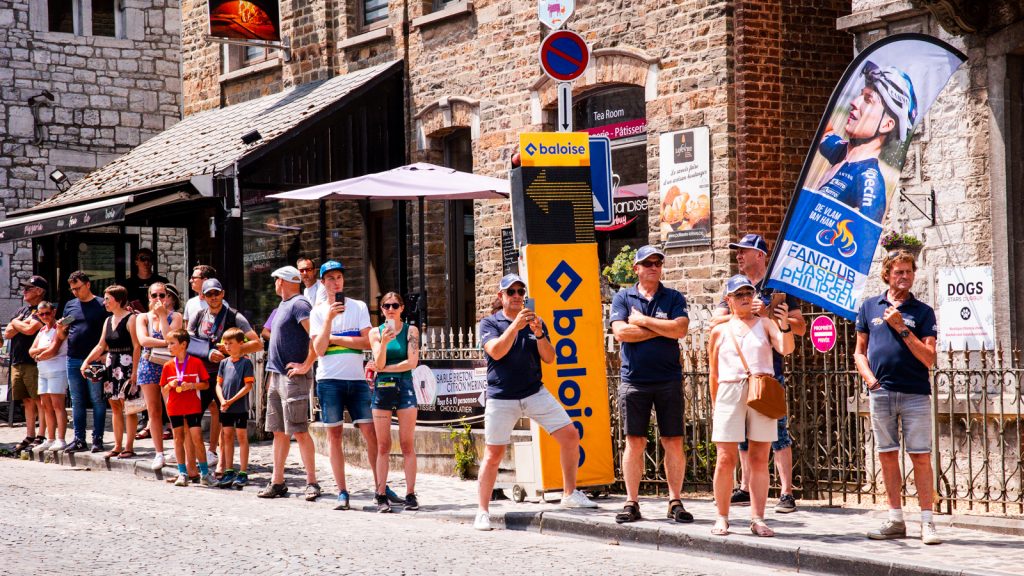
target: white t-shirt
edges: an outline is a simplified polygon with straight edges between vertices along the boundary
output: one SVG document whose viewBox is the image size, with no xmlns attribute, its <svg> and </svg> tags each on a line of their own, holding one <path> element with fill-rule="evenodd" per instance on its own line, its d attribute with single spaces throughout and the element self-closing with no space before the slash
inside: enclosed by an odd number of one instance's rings
<svg viewBox="0 0 1024 576">
<path fill-rule="evenodd" d="M 317 379 L 364 380 L 363 350 L 355 350 L 340 346 L 329 344 L 325 354 L 319 358 L 316 374 Z M 331 336 L 360 336 L 362 330 L 371 327 L 368 309 L 364 302 L 345 297 L 345 313 L 334 318 L 331 328 Z M 329 303 L 321 302 L 314 306 L 310 314 L 310 337 L 314 338 L 323 330 L 329 310 Z"/>
<path fill-rule="evenodd" d="M 38 372 L 47 375 L 61 372 L 67 370 L 67 351 L 68 343 L 66 338 L 61 344 L 55 357 L 47 360 L 38 361 L 37 366 Z M 56 325 L 52 328 L 42 327 L 39 332 L 39 343 L 41 347 L 49 347 L 57 337 L 58 329 Z"/>
<path fill-rule="evenodd" d="M 321 283 L 318 281 L 310 286 L 303 289 L 303 294 L 306 298 L 312 305 L 316 305 L 318 302 L 318 294 L 324 291 Z"/>
</svg>

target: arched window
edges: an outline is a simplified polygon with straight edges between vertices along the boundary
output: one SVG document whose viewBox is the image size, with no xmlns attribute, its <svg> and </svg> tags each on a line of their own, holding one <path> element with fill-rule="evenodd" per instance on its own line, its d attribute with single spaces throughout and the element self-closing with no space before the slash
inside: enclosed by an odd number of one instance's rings
<svg viewBox="0 0 1024 576">
<path fill-rule="evenodd" d="M 602 265 L 608 264 L 625 244 L 635 248 L 648 243 L 648 184 L 645 92 L 642 86 L 613 86 L 598 89 L 573 100 L 574 126 L 576 130 L 610 137 L 612 146 L 612 169 L 617 185 L 614 192 L 615 220 L 610 226 L 598 227 L 599 252 Z"/>
</svg>

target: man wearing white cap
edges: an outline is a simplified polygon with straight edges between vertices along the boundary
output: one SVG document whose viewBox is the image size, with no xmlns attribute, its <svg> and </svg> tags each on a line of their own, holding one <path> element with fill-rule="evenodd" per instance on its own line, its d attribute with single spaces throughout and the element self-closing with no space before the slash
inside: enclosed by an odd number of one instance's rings
<svg viewBox="0 0 1024 576">
<path fill-rule="evenodd" d="M 568 508 L 597 508 L 596 504 L 576 488 L 580 436 L 563 406 L 545 388 L 541 379 L 541 362 L 550 364 L 555 361 L 555 350 L 549 338 L 547 328 L 535 312 L 525 306 L 526 283 L 518 274 L 508 274 L 500 280 L 498 293 L 502 306 L 496 313 L 481 320 L 479 328 L 481 344 L 487 356 L 487 397 L 485 405 L 485 456 L 479 472 L 478 510 L 474 524 L 476 530 L 491 530 L 489 505 L 500 462 L 511 439 L 511 433 L 519 418 L 528 417 L 548 432 L 559 443 L 563 482 L 562 506 Z"/>
<path fill-rule="evenodd" d="M 305 490 L 305 500 L 312 501 L 320 496 L 321 490 L 316 478 L 314 443 L 308 432 L 309 396 L 312 380 L 309 373 L 315 358 L 309 335 L 311 304 L 301 293 L 301 275 L 294 266 L 285 266 L 274 271 L 271 275 L 275 280 L 275 290 L 282 300 L 273 321 L 266 368 L 269 373 L 266 419 L 266 431 L 273 433 L 273 473 L 271 483 L 257 495 L 262 498 L 286 497 L 288 491 L 284 478 L 285 464 L 290 447 L 290 439 L 293 434 L 299 446 L 302 463 L 306 471 L 307 483 Z"/>
</svg>

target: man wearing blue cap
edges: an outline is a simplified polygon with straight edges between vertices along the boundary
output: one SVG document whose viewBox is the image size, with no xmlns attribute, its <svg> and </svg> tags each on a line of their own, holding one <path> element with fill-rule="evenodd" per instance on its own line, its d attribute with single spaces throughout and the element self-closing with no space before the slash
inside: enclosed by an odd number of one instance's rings
<svg viewBox="0 0 1024 576">
<path fill-rule="evenodd" d="M 193 342 L 189 349 L 191 354 L 203 347 L 201 359 L 209 374 L 217 375 L 220 362 L 227 357 L 226 349 L 221 339 L 226 329 L 238 327 L 245 335 L 246 341 L 242 346 L 242 354 L 254 353 L 263 350 L 262 342 L 245 316 L 228 306 L 224 301 L 225 290 L 218 278 L 210 278 L 203 282 L 201 290 L 206 308 L 191 318 L 184 328 L 188 331 Z M 219 406 L 214 385 L 200 392 L 202 411 L 210 410 L 210 427 L 209 450 L 206 461 L 212 465 L 217 463 L 219 473 L 224 471 L 223 463 L 219 463 L 218 451 L 221 428 L 219 414 Z"/>
<path fill-rule="evenodd" d="M 328 433 L 330 461 L 339 491 L 336 509 L 349 510 L 349 493 L 347 489 L 342 438 L 345 409 L 349 412 L 352 424 L 359 429 L 366 443 L 369 467 L 376 472 L 377 445 L 371 410 L 371 394 L 365 378 L 363 358 L 363 351 L 370 348 L 368 336 L 371 326 L 368 308 L 364 302 L 346 297 L 344 293 L 344 267 L 339 261 L 329 260 L 319 267 L 320 291 L 326 295 L 326 300 L 322 298 L 314 305 L 310 314 L 310 334 L 318 360 L 316 372 L 317 395 L 320 401 L 322 422 Z"/>
<path fill-rule="evenodd" d="M 491 530 L 489 505 L 500 462 L 511 439 L 511 433 L 517 421 L 525 417 L 532 419 L 558 442 L 563 479 L 563 495 L 561 506 L 569 508 L 597 508 L 596 504 L 576 488 L 580 436 L 564 408 L 542 384 L 541 362 L 549 364 L 555 361 L 555 351 L 544 322 L 526 305 L 526 282 L 516 274 L 508 274 L 500 280 L 498 294 L 502 308 L 495 313 L 481 320 L 479 330 L 481 344 L 487 356 L 487 383 L 485 413 L 485 456 L 479 472 L 478 509 L 474 523 L 476 530 Z"/>
<path fill-rule="evenodd" d="M 788 307 L 788 323 L 795 337 L 806 334 L 806 323 L 800 310 L 800 301 L 796 298 L 765 287 L 768 246 L 763 237 L 757 234 L 747 234 L 738 242 L 730 243 L 729 247 L 736 251 L 736 259 L 740 274 L 746 277 L 753 283 L 758 295 L 752 303 L 753 315 L 771 318 L 771 310 L 784 301 Z M 778 439 L 772 443 L 775 466 L 781 482 L 780 499 L 774 510 L 779 513 L 789 513 L 797 510 L 793 493 L 792 454 L 792 439 L 788 432 L 788 417 L 778 419 Z M 750 469 L 747 451 L 747 442 L 742 442 L 739 447 L 741 474 L 740 486 L 734 490 L 731 499 L 733 505 L 743 506 L 750 504 L 749 480 Z M 731 319 L 729 307 L 724 298 L 715 310 L 711 323 L 712 328 Z M 774 377 L 784 385 L 784 361 L 782 355 L 773 350 Z"/>
<path fill-rule="evenodd" d="M 679 522 L 692 523 L 693 517 L 684 507 L 680 499 L 685 471 L 685 459 L 683 454 L 684 406 L 680 352 L 678 340 L 686 335 L 689 323 L 687 302 L 682 294 L 663 285 L 661 281 L 665 256 L 661 250 L 651 244 L 639 248 L 634 258 L 633 269 L 638 278 L 638 283 L 617 293 L 612 301 L 611 325 L 615 338 L 620 344 L 621 366 L 621 382 L 618 392 L 620 410 L 626 441 L 622 467 L 627 494 L 624 510 L 615 517 L 617 523 L 633 522 L 641 518 L 639 503 L 639 487 L 643 472 L 648 427 L 653 406 L 656 413 L 661 442 L 665 451 L 665 469 L 670 500 L 667 517 Z"/>
</svg>

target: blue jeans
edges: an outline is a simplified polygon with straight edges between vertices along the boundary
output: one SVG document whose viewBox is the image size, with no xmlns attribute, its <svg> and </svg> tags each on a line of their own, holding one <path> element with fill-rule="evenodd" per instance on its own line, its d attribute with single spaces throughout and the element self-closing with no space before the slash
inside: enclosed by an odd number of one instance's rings
<svg viewBox="0 0 1024 576">
<path fill-rule="evenodd" d="M 93 441 L 102 442 L 106 416 L 107 404 L 104 400 L 102 390 L 102 383 L 93 383 L 84 378 L 80 371 L 84 359 L 68 358 L 67 367 L 69 387 L 72 403 L 72 418 L 75 438 L 85 443 L 86 431 L 86 398 L 90 398 L 93 408 Z"/>
</svg>

